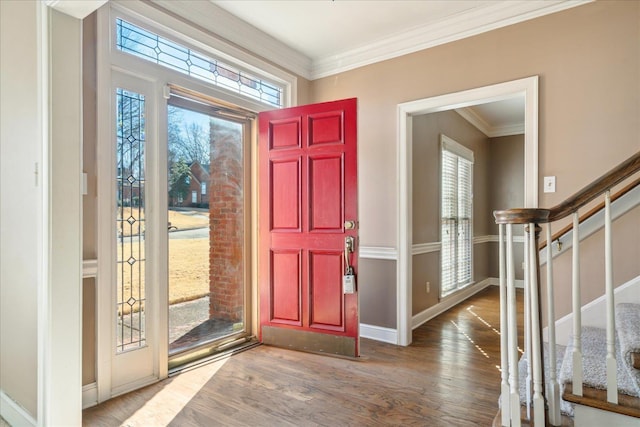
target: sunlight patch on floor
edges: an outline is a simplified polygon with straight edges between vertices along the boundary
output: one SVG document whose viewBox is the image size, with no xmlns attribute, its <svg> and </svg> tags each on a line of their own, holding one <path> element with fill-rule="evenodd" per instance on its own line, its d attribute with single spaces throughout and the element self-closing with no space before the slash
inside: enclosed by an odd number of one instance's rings
<svg viewBox="0 0 640 427">
<path fill-rule="evenodd" d="M 469 342 L 474 345 L 474 346 L 484 357 L 489 358 L 491 357 L 480 347 L 480 346 L 476 344 L 472 338 L 461 328 L 460 327 L 455 321 L 451 320 L 450 322 L 455 326 L 462 335 L 464 335 Z"/>
<path fill-rule="evenodd" d="M 154 425 L 168 425 L 189 402 L 194 397 L 228 360 L 228 357 L 195 369 L 190 370 L 172 378 L 162 390 L 156 394 L 128 419 L 121 424 L 125 427 L 134 427 L 149 426 L 150 422 Z"/>
</svg>

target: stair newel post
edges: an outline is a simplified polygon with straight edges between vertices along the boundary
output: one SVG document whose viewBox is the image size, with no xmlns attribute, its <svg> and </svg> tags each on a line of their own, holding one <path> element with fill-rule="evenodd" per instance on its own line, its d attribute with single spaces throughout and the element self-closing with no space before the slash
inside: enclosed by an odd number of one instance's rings
<svg viewBox="0 0 640 427">
<path fill-rule="evenodd" d="M 605 281 L 606 303 L 606 319 L 607 317 L 606 330 L 607 356 L 606 357 L 607 379 L 607 402 L 618 404 L 617 367 L 615 344 L 615 305 L 613 283 L 612 250 L 612 239 L 611 200 L 610 189 L 605 194 Z"/>
<path fill-rule="evenodd" d="M 547 395 L 549 406 L 549 420 L 551 425 L 556 426 L 561 426 L 560 399 L 559 384 L 557 379 L 556 352 L 555 310 L 553 282 L 553 267 L 551 223 L 548 223 L 546 229 L 546 239 L 547 243 L 546 260 L 547 302 L 548 324 L 549 362 L 549 367 L 550 377 L 547 386 L 548 391 Z"/>
<path fill-rule="evenodd" d="M 509 410 L 510 414 L 512 427 L 521 427 L 518 369 L 518 347 L 516 298 L 515 279 L 513 245 L 513 225 L 507 222 L 506 226 L 507 242 L 506 241 L 507 263 L 506 267 L 507 273 L 508 325 L 507 329 L 508 335 L 509 368 L 510 402 Z"/>
<path fill-rule="evenodd" d="M 531 361 L 533 377 L 533 421 L 535 426 L 542 426 L 546 425 L 546 413 L 544 392 L 543 369 L 542 328 L 541 327 L 542 316 L 540 308 L 539 265 L 539 252 L 537 251 L 539 236 L 541 229 L 536 223 L 529 223 L 527 230 L 528 260 L 531 324 Z"/>
<path fill-rule="evenodd" d="M 501 356 L 501 425 L 504 427 L 510 426 L 510 395 L 509 376 L 508 341 L 507 310 L 507 289 L 505 265 L 505 259 L 504 224 L 499 224 L 499 264 L 500 308 L 500 334 Z"/>
<path fill-rule="evenodd" d="M 581 320 L 581 300 L 580 277 L 579 238 L 579 215 L 577 210 L 573 214 L 573 228 L 572 251 L 572 300 L 573 322 L 573 342 L 572 361 L 573 365 L 572 388 L 572 394 L 579 396 L 583 396 L 583 370 L 582 353 Z"/>
</svg>

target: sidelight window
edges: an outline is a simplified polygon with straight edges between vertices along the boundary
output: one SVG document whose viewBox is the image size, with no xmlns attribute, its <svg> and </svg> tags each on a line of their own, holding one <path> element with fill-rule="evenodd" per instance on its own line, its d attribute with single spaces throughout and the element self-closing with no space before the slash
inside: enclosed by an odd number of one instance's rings
<svg viewBox="0 0 640 427">
<path fill-rule="evenodd" d="M 145 281 L 145 251 L 144 238 L 145 224 L 145 125 L 145 97 L 138 93 L 118 88 L 116 92 L 116 106 L 117 110 L 116 121 L 116 193 L 117 215 L 116 219 L 117 241 L 117 282 L 116 323 L 117 349 L 118 353 L 146 346 L 145 307 L 146 300 Z"/>
<path fill-rule="evenodd" d="M 472 215 L 473 207 L 473 193 L 472 184 L 474 156 L 472 151 L 442 134 L 441 139 L 441 277 L 440 297 L 444 297 L 472 283 L 473 227 Z"/>
</svg>

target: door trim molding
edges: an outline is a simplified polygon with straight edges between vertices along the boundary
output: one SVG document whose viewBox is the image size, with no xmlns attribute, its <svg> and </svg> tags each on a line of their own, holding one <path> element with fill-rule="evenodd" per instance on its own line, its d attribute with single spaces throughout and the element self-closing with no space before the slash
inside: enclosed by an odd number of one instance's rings
<svg viewBox="0 0 640 427">
<path fill-rule="evenodd" d="M 398 345 L 410 345 L 412 338 L 412 314 L 411 310 L 412 304 L 412 237 L 412 119 L 414 115 L 433 113 L 516 97 L 525 96 L 525 184 L 524 193 L 525 207 L 534 208 L 538 206 L 538 75 L 521 79 L 399 104 L 397 109 L 398 115 L 397 151 L 398 213 L 398 228 L 397 309 Z"/>
</svg>

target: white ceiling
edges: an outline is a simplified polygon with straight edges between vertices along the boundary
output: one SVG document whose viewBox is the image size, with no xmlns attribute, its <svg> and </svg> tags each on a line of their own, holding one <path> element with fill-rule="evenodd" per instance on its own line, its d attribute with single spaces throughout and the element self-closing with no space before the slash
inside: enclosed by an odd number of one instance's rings
<svg viewBox="0 0 640 427">
<path fill-rule="evenodd" d="M 456 109 L 457 112 L 482 132 L 489 137 L 497 137 L 522 134 L 524 133 L 525 102 L 524 95 L 512 98 L 468 107 L 461 109 Z"/>
<path fill-rule="evenodd" d="M 496 1 L 465 0 L 453 1 L 432 0 L 428 1 L 353 1 L 305 0 L 299 1 L 283 0 L 261 1 L 211 0 L 217 5 L 311 58 L 316 59 L 345 52 L 369 45 L 375 42 L 420 26 L 440 21 L 458 14 L 464 14 L 491 4 Z"/>
</svg>

